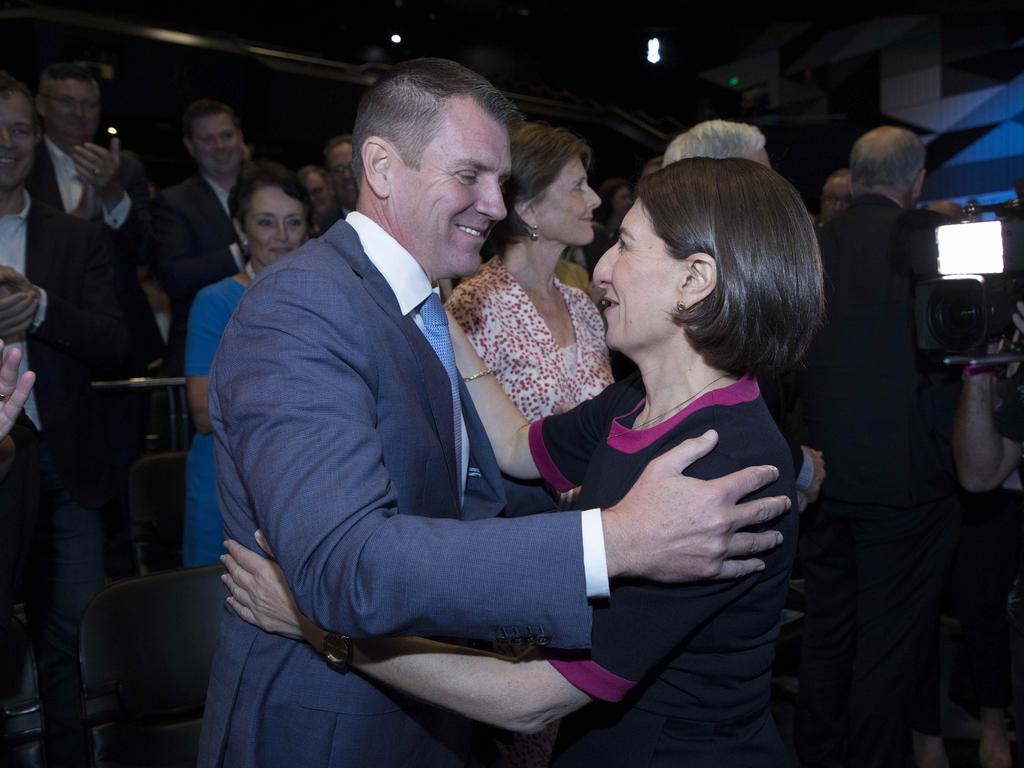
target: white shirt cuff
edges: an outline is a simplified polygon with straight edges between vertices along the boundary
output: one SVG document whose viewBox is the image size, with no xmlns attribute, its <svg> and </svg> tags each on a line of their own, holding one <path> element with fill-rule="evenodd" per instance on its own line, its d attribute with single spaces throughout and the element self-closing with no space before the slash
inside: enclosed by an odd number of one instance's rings
<svg viewBox="0 0 1024 768">
<path fill-rule="evenodd" d="M 35 318 L 33 322 L 29 327 L 28 332 L 33 333 L 45 322 L 46 313 L 48 304 L 48 299 L 47 292 L 40 287 L 36 286 L 40 294 L 40 299 Z"/>
<path fill-rule="evenodd" d="M 814 471 L 813 461 L 810 454 L 806 448 L 802 446 L 801 451 L 803 459 L 795 484 L 798 491 L 805 491 L 809 489 L 813 481 Z"/>
<path fill-rule="evenodd" d="M 131 210 L 132 203 L 130 198 L 126 192 L 114 207 L 109 207 L 105 204 L 102 205 L 103 218 L 106 224 L 112 229 L 117 230 L 121 228 L 127 219 Z"/>
<path fill-rule="evenodd" d="M 245 267 L 245 260 L 240 246 L 237 242 L 233 242 L 229 245 L 229 249 L 233 257 L 238 268 L 239 272 L 244 271 Z"/>
<path fill-rule="evenodd" d="M 596 508 L 582 511 L 581 516 L 583 552 L 587 599 L 607 598 L 610 592 L 601 510 Z"/>
</svg>

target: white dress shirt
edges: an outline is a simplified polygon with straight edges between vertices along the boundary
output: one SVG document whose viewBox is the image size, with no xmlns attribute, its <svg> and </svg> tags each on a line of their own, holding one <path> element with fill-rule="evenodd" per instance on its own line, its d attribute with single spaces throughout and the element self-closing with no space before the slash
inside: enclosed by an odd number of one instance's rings
<svg viewBox="0 0 1024 768">
<path fill-rule="evenodd" d="M 355 230 L 368 257 L 393 291 L 403 315 L 411 315 L 422 332 L 423 323 L 416 310 L 434 289 L 420 265 L 410 253 L 373 220 L 358 212 L 352 212 L 344 219 Z M 582 512 L 582 539 L 584 554 L 584 566 L 588 598 L 603 598 L 610 594 L 605 547 L 600 509 L 592 509 Z M 462 435 L 463 453 L 460 484 L 464 488 L 469 458 L 469 441 L 464 419 L 462 419 Z"/>
</svg>

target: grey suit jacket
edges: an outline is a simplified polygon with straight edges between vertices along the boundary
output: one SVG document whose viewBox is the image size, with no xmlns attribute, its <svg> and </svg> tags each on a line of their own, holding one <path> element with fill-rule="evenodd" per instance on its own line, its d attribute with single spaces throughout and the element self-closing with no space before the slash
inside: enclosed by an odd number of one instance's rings
<svg viewBox="0 0 1024 768">
<path fill-rule="evenodd" d="M 445 371 L 412 319 L 401 315 L 393 292 L 362 250 L 355 230 L 343 222 L 263 273 L 245 295 L 225 333 L 211 372 L 210 411 L 215 433 L 219 495 L 227 534 L 251 546 L 256 526 L 266 533 L 305 613 L 318 624 L 356 636 L 415 635 L 491 638 L 532 635 L 562 647 L 588 647 L 591 615 L 586 601 L 579 514 L 569 513 L 500 519 L 505 497 L 494 457 L 467 392 L 462 393 L 472 454 L 464 502 L 460 508 L 451 423 L 451 399 Z M 376 687 L 355 673 L 339 675 L 307 646 L 256 630 L 226 611 L 208 697 L 200 765 L 462 765 L 468 746 L 468 721 Z"/>
</svg>

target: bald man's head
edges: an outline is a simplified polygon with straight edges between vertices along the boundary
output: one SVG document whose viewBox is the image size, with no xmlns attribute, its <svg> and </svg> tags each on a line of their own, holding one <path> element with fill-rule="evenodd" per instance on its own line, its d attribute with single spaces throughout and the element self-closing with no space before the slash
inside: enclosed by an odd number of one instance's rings
<svg viewBox="0 0 1024 768">
<path fill-rule="evenodd" d="M 912 131 L 894 126 L 883 126 L 872 130 L 860 137 L 854 145 L 850 157 L 851 182 L 854 196 L 872 193 L 883 194 L 899 199 L 905 207 L 911 207 L 919 195 L 924 176 L 925 147 Z"/>
</svg>

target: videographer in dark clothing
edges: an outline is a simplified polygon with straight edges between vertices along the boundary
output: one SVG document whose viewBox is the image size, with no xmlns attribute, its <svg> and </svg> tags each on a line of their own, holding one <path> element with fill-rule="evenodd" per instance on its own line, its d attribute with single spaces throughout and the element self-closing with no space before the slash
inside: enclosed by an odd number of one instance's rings
<svg viewBox="0 0 1024 768">
<path fill-rule="evenodd" d="M 1020 489 L 1020 480 L 1015 474 L 1019 467 L 1024 436 L 1024 371 L 1015 371 L 1006 379 L 996 378 L 997 369 L 987 365 L 973 365 L 966 368 L 954 433 L 954 454 L 958 476 L 965 489 L 974 492 L 992 491 L 1010 486 Z M 1024 593 L 1024 560 L 1018 559 L 1017 574 L 1007 601 L 1013 696 L 1016 712 L 1024 712 Z M 1024 333 L 1024 302 L 1019 302 L 1012 321 Z M 1024 752 L 1018 748 L 1017 765 L 1024 768 Z M 986 702 L 979 700 L 984 715 Z M 1020 503 L 1018 489 L 1016 503 Z"/>
</svg>

